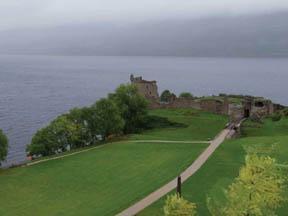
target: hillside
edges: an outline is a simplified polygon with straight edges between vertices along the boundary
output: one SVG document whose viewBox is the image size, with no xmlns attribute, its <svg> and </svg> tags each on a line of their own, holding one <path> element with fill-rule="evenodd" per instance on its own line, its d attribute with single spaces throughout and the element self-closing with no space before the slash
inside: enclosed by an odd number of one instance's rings
<svg viewBox="0 0 288 216">
<path fill-rule="evenodd" d="M 140 135 L 135 135 L 126 140 L 106 144 L 87 151 L 59 159 L 44 162 L 30 166 L 4 170 L 0 170 L 0 203 L 0 215 L 71 215 L 114 215 L 144 197 L 172 179 L 189 166 L 209 144 L 203 143 L 183 143 L 177 141 L 199 141 L 214 137 L 224 127 L 227 117 L 194 110 L 182 109 L 178 110 L 155 110 L 149 114 L 168 118 L 170 122 L 178 123 L 173 126 L 155 128 Z M 163 140 L 172 139 L 170 143 L 146 142 L 152 137 Z M 146 143 L 139 141 L 145 139 Z"/>
<path fill-rule="evenodd" d="M 276 148 L 274 152 L 271 156 L 275 158 L 282 163 L 287 163 L 288 147 L 287 149 L 288 135 L 288 119 L 284 118 L 278 122 L 273 122 L 270 118 L 266 118 L 263 124 L 256 123 L 249 121 L 245 122 L 243 126 L 242 125 L 243 136 L 238 139 L 228 140 L 221 145 L 203 167 L 183 185 L 183 197 L 196 203 L 198 207 L 198 211 L 199 215 L 210 215 L 206 205 L 206 200 L 208 195 L 211 196 L 211 194 L 217 198 L 221 199 L 220 192 L 221 194 L 222 189 L 226 189 L 230 185 L 234 178 L 238 176 L 240 167 L 244 164 L 245 148 L 251 146 L 257 146 L 264 150 L 274 145 Z M 140 215 L 142 216 L 151 215 L 158 216 L 163 215 L 163 209 L 165 197 L 160 200 L 143 211 Z M 278 215 L 286 215 L 288 208 L 287 202 L 282 208 L 278 210 Z M 288 193 L 287 187 L 286 192 L 288 196 Z"/>
</svg>

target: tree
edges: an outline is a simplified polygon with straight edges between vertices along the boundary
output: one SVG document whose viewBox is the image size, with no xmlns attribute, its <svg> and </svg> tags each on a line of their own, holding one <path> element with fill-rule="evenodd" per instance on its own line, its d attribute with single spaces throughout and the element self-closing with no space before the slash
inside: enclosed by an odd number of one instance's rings
<svg viewBox="0 0 288 216">
<path fill-rule="evenodd" d="M 1 161 L 5 160 L 6 157 L 8 152 L 8 139 L 1 129 L 0 130 L 0 164 L 1 166 Z"/>
<path fill-rule="evenodd" d="M 45 156 L 54 154 L 60 151 L 60 152 L 65 151 L 71 148 L 76 148 L 78 143 L 82 141 L 79 131 L 76 124 L 69 120 L 66 115 L 62 115 L 53 121 L 46 127 L 40 130 L 33 136 L 31 144 L 27 146 L 27 150 L 30 155 L 38 155 Z"/>
<path fill-rule="evenodd" d="M 50 126 L 48 126 L 46 127 L 41 129 L 37 131 L 35 135 L 32 138 L 32 139 L 31 143 L 27 146 L 26 150 L 28 154 L 32 156 L 35 155 L 40 156 L 45 156 L 55 154 L 55 152 L 57 148 L 56 143 L 57 145 L 57 140 L 55 135 L 53 134 Z"/>
<path fill-rule="evenodd" d="M 181 93 L 180 93 L 179 97 L 182 98 L 193 99 L 194 96 L 189 92 L 183 92 Z"/>
<path fill-rule="evenodd" d="M 146 99 L 141 95 L 140 95 L 136 86 L 132 84 L 133 85 L 129 84 L 125 85 L 120 85 L 116 90 L 114 93 L 109 95 L 109 99 L 110 99 L 116 104 L 125 123 L 124 126 L 124 133 L 129 133 L 136 132 L 142 129 L 144 126 L 147 115 L 148 110 L 147 109 L 148 103 Z"/>
<path fill-rule="evenodd" d="M 52 122 L 50 126 L 53 134 L 56 136 L 57 142 L 57 146 L 59 150 L 64 151 L 71 148 L 72 149 L 81 146 L 85 145 L 83 144 L 78 144 L 84 140 L 81 140 L 81 128 L 80 130 L 77 124 L 76 124 L 72 121 L 68 119 L 66 115 L 62 115 Z"/>
<path fill-rule="evenodd" d="M 108 99 L 101 99 L 93 106 L 94 110 L 95 117 L 95 121 L 96 121 L 98 126 L 99 126 L 97 130 L 100 135 L 104 138 L 104 140 L 110 135 L 115 134 L 119 134 L 123 129 L 124 125 L 124 121 L 121 116 L 118 108 L 112 100 Z"/>
<path fill-rule="evenodd" d="M 221 207 L 216 208 L 211 206 L 211 199 L 208 199 L 208 205 L 209 209 L 213 215 L 222 215 L 245 216 L 254 215 L 258 216 L 265 215 L 275 215 L 275 210 L 282 205 L 285 200 L 283 197 L 284 190 L 284 186 L 286 179 L 282 169 L 278 165 L 275 159 L 265 156 L 258 156 L 255 154 L 250 154 L 246 156 L 245 162 L 245 166 L 240 169 L 239 175 L 229 187 L 225 194 L 227 202 Z M 218 213 L 212 210 L 218 209 Z"/>
<path fill-rule="evenodd" d="M 176 194 L 174 195 L 172 195 L 168 196 L 165 202 L 164 211 L 165 216 L 194 216 L 197 214 L 196 211 L 196 204 L 190 202 L 180 197 Z"/>
<path fill-rule="evenodd" d="M 172 100 L 172 99 L 176 97 L 177 96 L 168 90 L 164 90 L 161 94 L 160 97 L 160 101 L 164 102 L 168 102 Z"/>
<path fill-rule="evenodd" d="M 76 147 L 81 147 L 93 144 L 97 141 L 97 122 L 95 116 L 95 112 L 93 108 L 94 107 L 85 107 L 81 108 L 75 108 L 73 109 L 66 115 L 68 119 L 74 123 L 77 129 L 77 133 L 79 133 L 79 142 L 75 143 Z"/>
</svg>

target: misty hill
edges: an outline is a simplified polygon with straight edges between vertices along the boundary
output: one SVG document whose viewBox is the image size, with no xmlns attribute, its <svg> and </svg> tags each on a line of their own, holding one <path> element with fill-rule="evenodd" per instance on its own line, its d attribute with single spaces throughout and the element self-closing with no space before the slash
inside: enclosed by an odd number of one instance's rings
<svg viewBox="0 0 288 216">
<path fill-rule="evenodd" d="M 143 23 L 122 25 L 107 23 L 72 25 L 42 29 L 38 29 L 5 31 L 0 32 L 0 54 L 40 54 L 63 55 L 134 55 L 175 56 L 221 56 L 244 57 L 288 57 L 288 12 L 281 12 L 272 14 L 226 17 L 218 17 L 202 19 L 152 21 Z"/>
</svg>

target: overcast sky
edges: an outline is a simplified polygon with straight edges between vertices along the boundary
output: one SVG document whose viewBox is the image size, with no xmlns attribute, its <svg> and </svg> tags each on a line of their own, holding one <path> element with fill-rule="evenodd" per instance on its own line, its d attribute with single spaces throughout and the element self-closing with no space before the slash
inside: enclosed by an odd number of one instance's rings
<svg viewBox="0 0 288 216">
<path fill-rule="evenodd" d="M 284 10 L 288 9 L 288 0 L 0 0 L 0 30 L 7 29 L 14 29 L 32 27 L 38 27 L 60 25 L 68 23 L 95 22 L 99 21 L 118 22 L 126 23 L 131 22 L 158 19 L 175 18 L 200 17 L 214 15 L 231 15 L 270 12 L 277 10 Z"/>
</svg>

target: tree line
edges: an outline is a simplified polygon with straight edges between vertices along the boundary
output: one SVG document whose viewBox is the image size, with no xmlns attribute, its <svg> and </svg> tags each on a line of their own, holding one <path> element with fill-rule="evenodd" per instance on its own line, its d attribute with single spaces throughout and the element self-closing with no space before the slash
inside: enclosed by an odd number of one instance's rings
<svg viewBox="0 0 288 216">
<path fill-rule="evenodd" d="M 107 140 L 107 138 L 123 134 L 135 133 L 143 129 L 147 120 L 147 109 L 148 103 L 144 97 L 139 94 L 136 86 L 128 84 L 126 85 L 121 85 L 112 93 L 111 93 L 105 98 L 100 99 L 96 103 L 89 107 L 77 108 L 72 109 L 69 113 L 64 114 L 58 117 L 45 127 L 37 131 L 33 137 L 31 142 L 27 147 L 27 154 L 31 156 L 47 156 L 70 150 L 95 144 L 101 141 Z"/>
</svg>

